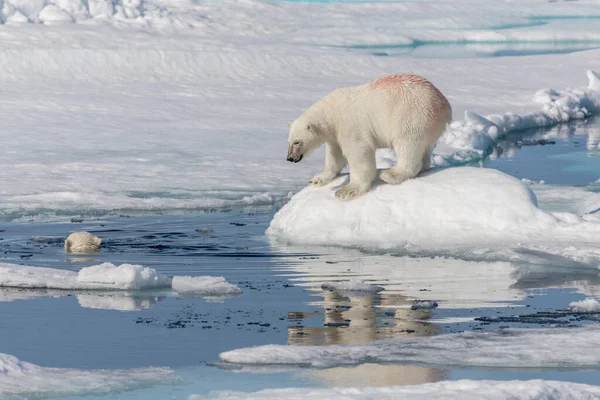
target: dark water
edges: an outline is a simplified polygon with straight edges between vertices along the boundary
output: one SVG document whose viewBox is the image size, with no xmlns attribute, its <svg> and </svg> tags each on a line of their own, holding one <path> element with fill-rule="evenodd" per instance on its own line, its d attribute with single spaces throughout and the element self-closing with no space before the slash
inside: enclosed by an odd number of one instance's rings
<svg viewBox="0 0 600 400">
<path fill-rule="evenodd" d="M 143 264 L 167 275 L 219 275 L 243 288 L 242 296 L 227 298 L 184 298 L 165 292 L 102 293 L 0 289 L 0 352 L 43 366 L 88 369 L 169 366 L 185 379 L 185 384 L 144 389 L 116 395 L 120 398 L 187 398 L 188 394 L 227 389 L 250 391 L 273 387 L 345 385 L 394 385 L 430 382 L 445 379 L 556 379 L 597 384 L 597 371 L 512 370 L 500 369 L 428 368 L 417 366 L 369 364 L 342 369 L 249 373 L 218 365 L 218 353 L 241 347 L 266 344 L 328 345 L 366 343 L 381 339 L 434 335 L 467 330 L 496 330 L 507 326 L 526 327 L 578 325 L 598 322 L 564 310 L 569 302 L 600 294 L 600 278 L 595 270 L 442 259 L 369 254 L 353 250 L 280 246 L 269 242 L 264 233 L 276 209 L 258 208 L 180 216 L 121 217 L 84 220 L 79 223 L 0 223 L 0 262 L 75 270 L 102 262 Z M 498 144 L 486 167 L 497 168 L 515 176 L 553 184 L 585 186 L 599 178 L 600 158 L 596 149 L 599 128 L 597 120 L 512 136 Z M 95 256 L 65 256 L 61 243 L 71 231 L 89 230 L 103 239 L 102 251 Z M 384 292 L 358 295 L 331 292 L 320 287 L 323 282 L 360 278 L 384 287 Z M 436 301 L 440 306 L 432 311 L 410 309 L 416 299 Z"/>
</svg>

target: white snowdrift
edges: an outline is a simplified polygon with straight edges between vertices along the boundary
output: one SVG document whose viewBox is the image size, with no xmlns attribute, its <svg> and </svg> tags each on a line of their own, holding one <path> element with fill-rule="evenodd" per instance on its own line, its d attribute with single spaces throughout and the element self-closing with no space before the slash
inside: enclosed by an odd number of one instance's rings
<svg viewBox="0 0 600 400">
<path fill-rule="evenodd" d="M 139 265 L 123 264 L 118 266 L 108 263 L 83 268 L 78 272 L 48 268 L 33 267 L 10 264 L 0 263 L 0 287 L 32 289 L 85 290 L 136 290 L 159 289 L 172 289 L 178 292 L 191 292 L 204 295 L 228 295 L 241 293 L 240 289 L 236 286 L 226 282 L 223 277 L 176 277 L 172 279 L 162 274 L 158 274 L 156 270 Z"/>
<path fill-rule="evenodd" d="M 531 368 L 557 367 L 564 368 L 596 368 L 600 362 L 600 326 L 589 326 L 578 328 L 508 329 L 497 332 L 467 332 L 426 337 L 405 338 L 397 340 L 381 341 L 363 345 L 302 346 L 282 345 L 274 345 L 260 346 L 229 351 L 219 354 L 222 361 L 231 363 L 259 365 L 273 364 L 324 367 L 339 365 L 353 365 L 367 362 L 391 362 L 445 366 L 449 365 L 481 367 L 508 367 Z"/>
<path fill-rule="evenodd" d="M 390 399 L 433 400 L 437 399 L 478 400 L 482 399 L 495 400 L 523 400 L 540 399 L 569 400 L 573 399 L 586 400 L 598 399 L 600 395 L 600 387 L 576 383 L 538 380 L 520 381 L 488 381 L 458 380 L 407 386 L 340 388 L 302 388 L 270 389 L 252 393 L 228 392 L 221 392 L 204 397 L 197 395 L 190 396 L 188 400 L 199 400 L 203 398 L 213 398 L 233 400 L 266 399 L 284 399 L 293 400 L 316 399 L 320 400 L 335 399 L 353 400 L 372 399 Z"/>
<path fill-rule="evenodd" d="M 495 170 L 470 167 L 457 167 L 444 169 L 435 169 L 398 185 L 379 185 L 363 196 L 353 201 L 341 202 L 334 197 L 334 190 L 347 180 L 347 176 L 340 177 L 327 186 L 321 188 L 307 187 L 295 195 L 274 217 L 267 231 L 268 235 L 277 240 L 295 244 L 370 247 L 383 249 L 404 248 L 413 251 L 458 254 L 469 251 L 472 255 L 484 248 L 486 254 L 495 249 L 504 251 L 507 246 L 522 250 L 543 251 L 580 262 L 600 266 L 600 224 L 589 218 L 566 213 L 550 214 L 538 209 L 534 193 L 519 180 Z"/>
<path fill-rule="evenodd" d="M 181 381 L 170 368 L 141 368 L 122 370 L 87 370 L 63 368 L 49 368 L 22 361 L 13 356 L 0 353 L 0 398 L 28 398 L 57 397 L 81 395 L 105 395 L 123 391 L 163 384 L 173 384 Z"/>
<path fill-rule="evenodd" d="M 596 299 L 590 298 L 585 298 L 587 299 L 575 302 L 571 302 L 568 306 L 570 310 L 577 312 L 600 312 L 600 303 Z"/>
</svg>

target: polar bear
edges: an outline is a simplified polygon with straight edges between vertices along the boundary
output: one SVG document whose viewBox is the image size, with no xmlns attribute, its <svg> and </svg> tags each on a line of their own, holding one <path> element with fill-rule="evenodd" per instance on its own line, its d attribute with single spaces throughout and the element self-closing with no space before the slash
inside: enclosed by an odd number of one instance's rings
<svg viewBox="0 0 600 400">
<path fill-rule="evenodd" d="M 64 247 L 65 253 L 81 253 L 79 254 L 93 253 L 98 251 L 102 240 L 88 232 L 72 232 L 67 238 L 64 243 Z"/>
<path fill-rule="evenodd" d="M 315 103 L 290 125 L 287 161 L 299 162 L 322 144 L 326 144 L 325 167 L 308 182 L 312 185 L 322 186 L 331 182 L 348 163 L 350 171 L 350 182 L 335 192 L 335 196 L 342 200 L 350 200 L 368 192 L 377 173 L 375 153 L 377 148 L 393 148 L 397 157 L 397 166 L 381 172 L 380 179 L 390 184 L 397 184 L 414 177 L 420 172 L 429 169 L 431 152 L 452 116 L 451 106 L 446 98 L 431 82 L 420 76 L 408 74 L 386 76 L 364 85 L 337 89 Z"/>
</svg>

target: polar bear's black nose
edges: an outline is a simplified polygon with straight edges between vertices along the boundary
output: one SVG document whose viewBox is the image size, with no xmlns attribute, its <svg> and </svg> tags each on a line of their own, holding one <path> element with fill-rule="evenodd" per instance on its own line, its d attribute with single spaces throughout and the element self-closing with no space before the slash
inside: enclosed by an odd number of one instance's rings
<svg viewBox="0 0 600 400">
<path fill-rule="evenodd" d="M 291 162 L 295 162 L 294 161 L 293 157 L 289 156 L 287 157 L 287 161 Z"/>
</svg>

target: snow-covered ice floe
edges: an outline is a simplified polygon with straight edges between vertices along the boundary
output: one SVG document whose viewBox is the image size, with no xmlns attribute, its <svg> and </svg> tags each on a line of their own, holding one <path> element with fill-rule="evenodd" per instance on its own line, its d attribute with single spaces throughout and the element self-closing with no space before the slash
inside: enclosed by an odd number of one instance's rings
<svg viewBox="0 0 600 400">
<path fill-rule="evenodd" d="M 159 367 L 142 368 L 115 370 L 88 370 L 65 368 L 52 368 L 39 366 L 28 362 L 22 361 L 11 355 L 0 353 L 0 397 L 11 399 L 58 397 L 81 395 L 105 395 L 145 387 L 168 384 L 175 384 L 181 381 L 171 369 Z"/>
<path fill-rule="evenodd" d="M 382 249 L 404 249 L 415 252 L 465 256 L 477 258 L 503 258 L 513 261 L 530 261 L 539 258 L 545 262 L 552 258 L 563 263 L 567 260 L 596 267 L 600 265 L 600 224 L 594 216 L 565 213 L 547 213 L 538 208 L 536 197 L 527 185 L 517 179 L 496 170 L 471 167 L 455 167 L 443 169 L 434 169 L 399 185 L 378 185 L 365 195 L 353 201 L 341 202 L 334 197 L 334 190 L 346 181 L 348 176 L 341 176 L 325 187 L 308 187 L 296 194 L 274 217 L 266 233 L 273 239 L 291 244 L 349 246 Z"/>
<path fill-rule="evenodd" d="M 170 278 L 151 268 L 139 265 L 123 264 L 118 266 L 108 263 L 83 268 L 78 272 L 57 269 L 25 266 L 12 264 L 0 263 L 0 287 L 31 289 L 86 290 L 138 290 L 171 289 L 178 293 L 190 293 L 202 295 L 230 295 L 242 293 L 238 287 L 225 281 L 224 277 L 213 277 L 209 276 L 197 277 L 190 277 L 186 276 Z"/>
<path fill-rule="evenodd" d="M 520 381 L 489 381 L 461 380 L 457 381 L 446 381 L 417 385 L 381 387 L 333 388 L 301 388 L 269 389 L 252 393 L 230 392 L 218 392 L 207 396 L 193 395 L 187 400 L 200 400 L 204 398 L 213 398 L 235 400 L 266 399 L 285 399 L 289 400 L 312 399 L 336 399 L 352 400 L 375 399 L 404 399 L 419 400 L 442 399 L 478 400 L 482 399 L 497 400 L 505 399 L 518 400 L 544 399 L 563 400 L 591 400 L 600 398 L 600 387 L 590 385 L 566 382 L 538 380 Z"/>
<path fill-rule="evenodd" d="M 571 302 L 568 306 L 570 310 L 577 312 L 600 312 L 600 303 L 598 300 L 591 298 L 587 298 L 581 301 Z"/>
<path fill-rule="evenodd" d="M 426 337 L 420 337 L 381 341 L 362 345 L 298 346 L 288 345 L 270 345 L 245 348 L 221 353 L 220 357 L 223 362 L 251 365 L 289 365 L 308 366 L 321 368 L 340 365 L 354 365 L 369 362 L 389 362 L 443 366 L 498 367 L 543 368 L 547 367 L 566 368 L 597 368 L 600 362 L 600 327 L 592 326 L 573 328 L 507 329 L 496 332 L 467 332 Z"/>
</svg>

